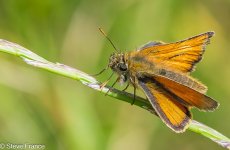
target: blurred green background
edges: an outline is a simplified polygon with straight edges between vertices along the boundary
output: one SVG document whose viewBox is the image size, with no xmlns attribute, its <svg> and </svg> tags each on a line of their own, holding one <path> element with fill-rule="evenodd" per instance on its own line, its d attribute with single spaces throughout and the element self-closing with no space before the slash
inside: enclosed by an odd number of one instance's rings
<svg viewBox="0 0 230 150">
<path fill-rule="evenodd" d="M 123 51 L 134 50 L 141 45 L 151 40 L 161 40 L 167 42 L 171 42 L 184 39 L 213 29 L 217 33 L 211 40 L 211 45 L 208 46 L 202 62 L 198 64 L 193 76 L 198 78 L 209 87 L 208 95 L 220 102 L 220 108 L 212 113 L 206 113 L 193 110 L 194 119 L 206 124 L 230 137 L 230 80 L 230 52 L 229 48 L 230 34 L 230 0 L 196 0 L 192 1 L 176 0 L 149 0 L 145 1 L 133 0 L 103 0 L 99 1 L 87 0 L 0 0 L 0 38 L 18 43 L 51 61 L 66 64 L 91 74 L 97 73 L 107 65 L 109 55 L 113 52 L 113 48 L 99 32 L 97 27 L 102 27 L 112 39 L 117 47 Z M 202 136 L 189 131 L 183 134 L 175 134 L 163 124 L 161 120 L 144 110 L 126 103 L 113 99 L 82 85 L 80 83 L 27 65 L 19 59 L 0 52 L 0 142 L 11 143 L 22 143 L 45 144 L 47 149 L 106 150 L 130 149 L 134 150 L 167 149 L 187 150 L 198 149 L 222 149 L 217 144 Z M 108 71 L 97 78 L 102 82 L 107 79 L 111 71 Z"/>
</svg>

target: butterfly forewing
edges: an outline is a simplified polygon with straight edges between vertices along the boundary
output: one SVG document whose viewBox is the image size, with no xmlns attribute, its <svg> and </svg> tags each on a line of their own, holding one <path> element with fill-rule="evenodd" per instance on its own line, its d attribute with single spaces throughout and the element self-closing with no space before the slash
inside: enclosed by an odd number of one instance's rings
<svg viewBox="0 0 230 150">
<path fill-rule="evenodd" d="M 188 39 L 173 43 L 165 44 L 156 44 L 152 46 L 146 46 L 146 48 L 141 49 L 141 53 L 137 51 L 135 55 L 139 55 L 139 57 L 144 57 L 147 61 L 160 65 L 164 66 L 165 68 L 172 69 L 186 73 L 186 72 L 190 72 L 192 71 L 195 64 L 201 60 L 203 54 L 207 44 L 209 43 L 209 39 L 214 35 L 214 32 L 207 32 L 202 34 L 201 34 Z"/>
</svg>

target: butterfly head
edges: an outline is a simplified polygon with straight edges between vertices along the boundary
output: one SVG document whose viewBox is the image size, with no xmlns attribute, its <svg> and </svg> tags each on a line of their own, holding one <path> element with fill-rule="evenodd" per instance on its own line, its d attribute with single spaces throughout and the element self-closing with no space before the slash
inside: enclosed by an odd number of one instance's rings
<svg viewBox="0 0 230 150">
<path fill-rule="evenodd" d="M 125 82 L 127 80 L 128 74 L 128 65 L 125 59 L 125 54 L 123 53 L 114 53 L 110 56 L 109 61 L 109 67 L 121 77 L 119 78 L 123 81 L 121 82 Z"/>
</svg>

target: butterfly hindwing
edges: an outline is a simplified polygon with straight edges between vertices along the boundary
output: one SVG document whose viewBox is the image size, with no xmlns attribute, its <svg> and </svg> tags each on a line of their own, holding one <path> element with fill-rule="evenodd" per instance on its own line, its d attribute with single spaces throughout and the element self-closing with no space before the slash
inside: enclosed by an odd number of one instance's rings
<svg viewBox="0 0 230 150">
<path fill-rule="evenodd" d="M 171 76 L 167 75 L 168 71 L 165 70 L 166 73 L 164 75 L 152 74 L 145 73 L 142 77 L 151 79 L 152 80 L 157 84 L 173 95 L 179 98 L 175 99 L 182 104 L 188 107 L 195 107 L 199 109 L 200 110 L 207 111 L 211 111 L 215 110 L 218 106 L 219 105 L 216 101 L 209 97 L 205 95 L 204 91 L 201 88 L 200 83 L 194 79 L 188 76 L 175 73 L 174 74 L 173 72 L 174 76 Z"/>
<path fill-rule="evenodd" d="M 151 41 L 147 43 L 140 47 L 138 50 L 142 50 L 153 46 L 158 45 L 165 44 L 163 42 L 159 41 Z"/>
<path fill-rule="evenodd" d="M 199 110 L 208 111 L 213 111 L 217 108 L 219 104 L 216 101 L 202 93 L 191 88 L 187 86 L 174 81 L 162 76 L 155 76 L 154 79 L 160 84 L 170 91 L 172 93 L 179 97 L 181 100 L 182 101 L 188 104 L 188 106 L 190 106 L 198 108 Z"/>
<path fill-rule="evenodd" d="M 174 96 L 169 93 L 159 86 L 154 83 L 154 81 L 149 78 L 142 78 L 137 80 L 139 85 L 146 95 L 151 104 L 159 116 L 163 121 L 166 125 L 176 132 L 184 132 L 187 127 L 191 119 L 191 114 L 188 107 L 185 106 L 178 102 Z"/>
</svg>

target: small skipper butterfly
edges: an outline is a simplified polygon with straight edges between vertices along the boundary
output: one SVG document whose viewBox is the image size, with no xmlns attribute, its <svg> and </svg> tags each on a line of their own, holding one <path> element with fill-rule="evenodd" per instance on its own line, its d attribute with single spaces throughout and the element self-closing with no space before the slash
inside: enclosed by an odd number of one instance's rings
<svg viewBox="0 0 230 150">
<path fill-rule="evenodd" d="M 193 107 L 203 111 L 214 111 L 220 105 L 216 101 L 206 95 L 207 87 L 189 75 L 194 70 L 195 64 L 201 60 L 207 45 L 210 41 L 210 39 L 214 34 L 214 32 L 207 32 L 187 39 L 172 43 L 154 42 L 150 42 L 135 51 L 123 52 L 118 51 L 112 42 L 104 32 L 100 28 L 100 30 L 110 42 L 117 52 L 112 54 L 109 59 L 109 64 L 102 72 L 108 68 L 111 68 L 118 76 L 117 80 L 112 86 L 119 81 L 123 83 L 127 82 L 132 84 L 134 88 L 134 100 L 136 88 L 140 88 L 144 93 L 159 117 L 167 126 L 177 133 L 184 132 L 190 123 L 192 116 L 190 110 Z"/>
</svg>

